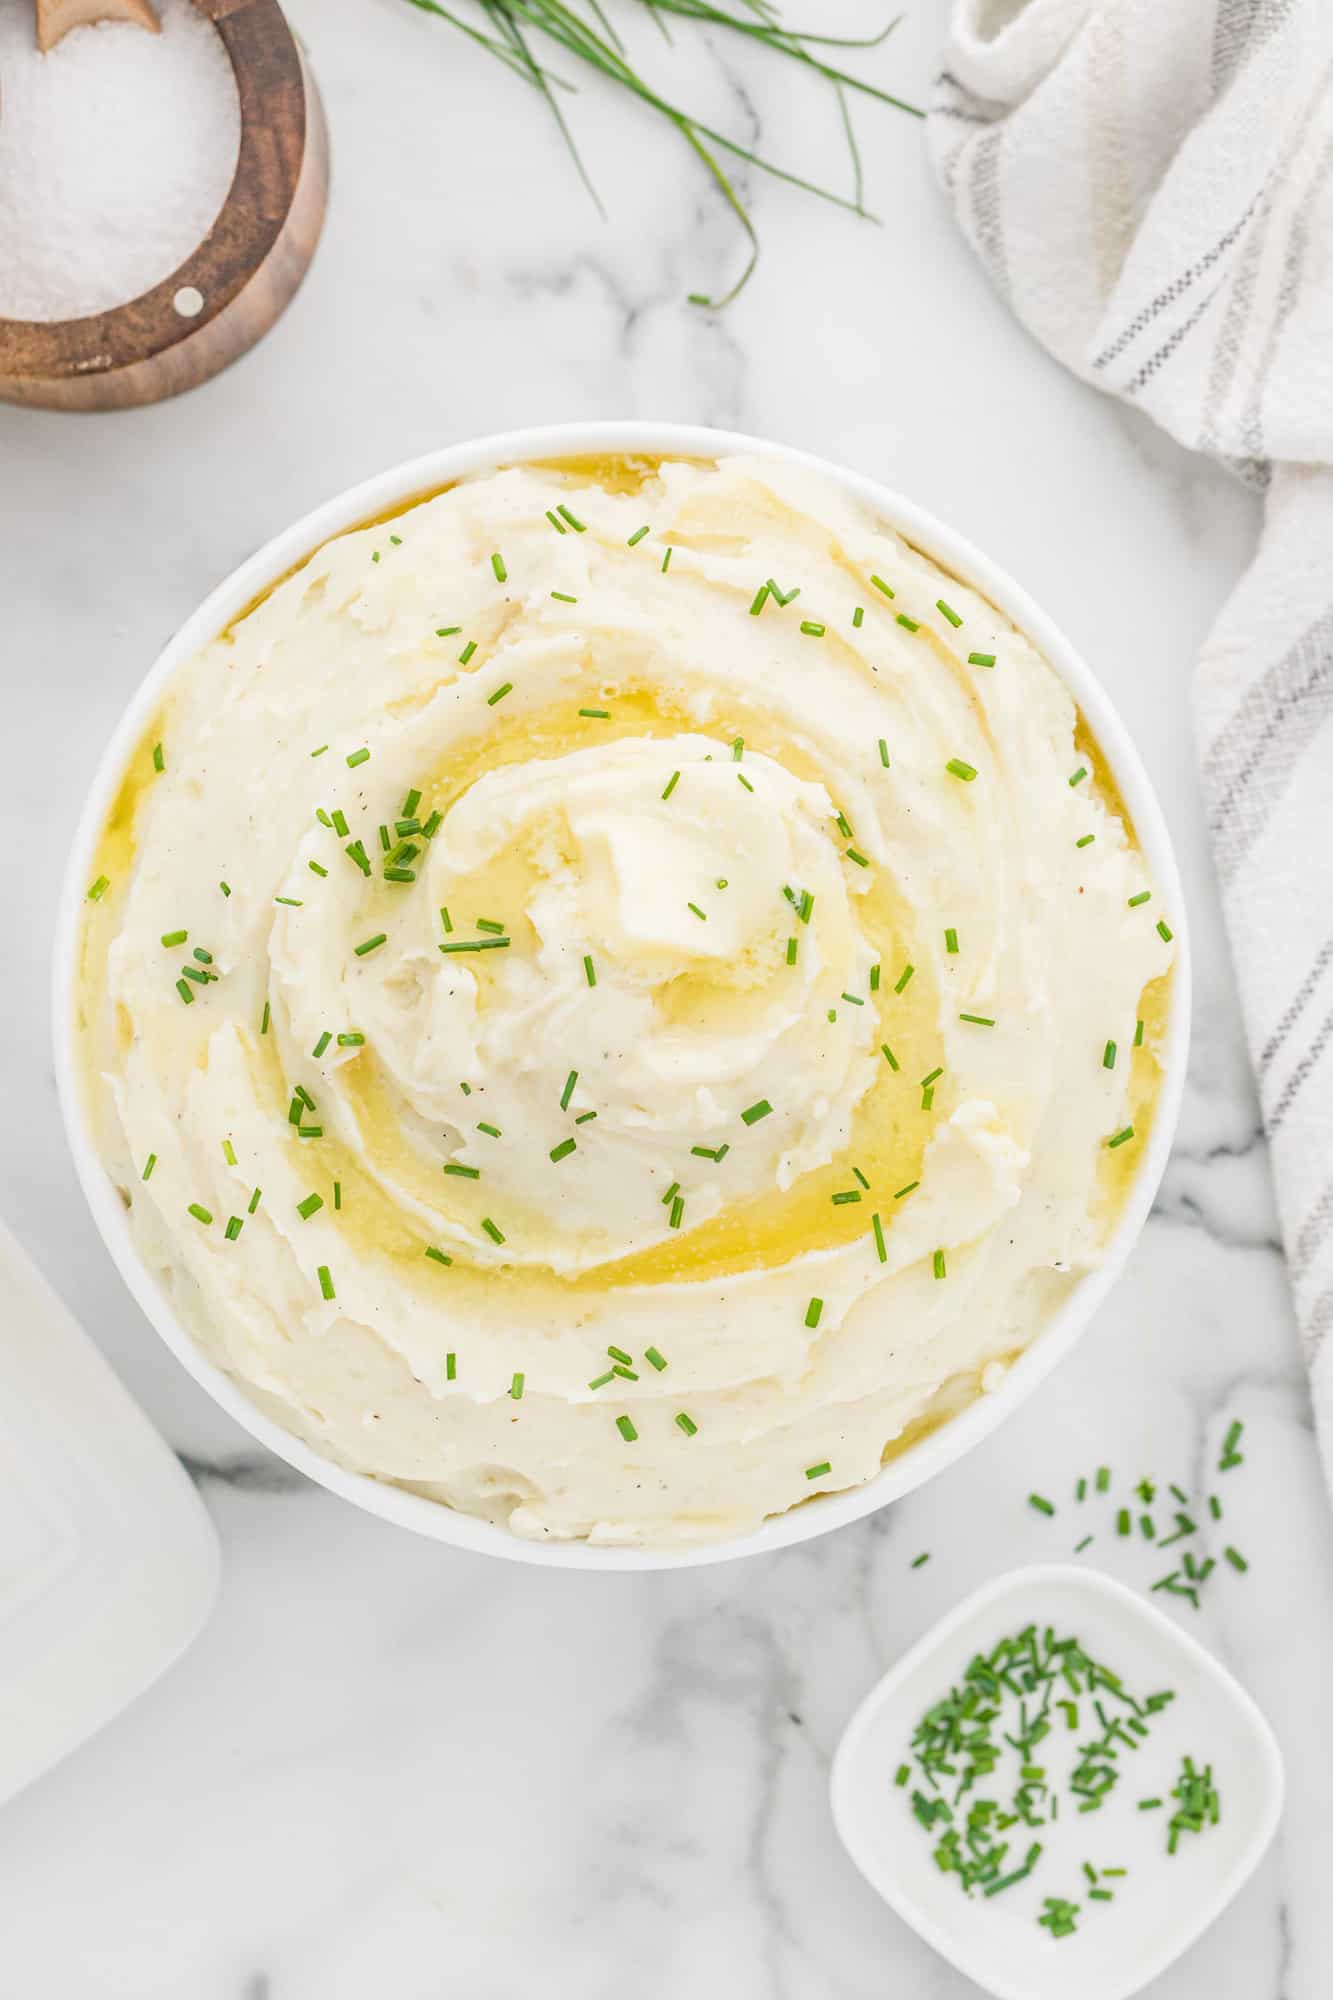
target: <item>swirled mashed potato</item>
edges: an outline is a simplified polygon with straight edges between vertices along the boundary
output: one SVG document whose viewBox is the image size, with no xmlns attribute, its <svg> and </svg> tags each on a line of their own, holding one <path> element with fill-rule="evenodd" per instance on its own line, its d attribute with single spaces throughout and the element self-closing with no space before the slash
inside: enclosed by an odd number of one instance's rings
<svg viewBox="0 0 1333 2000">
<path fill-rule="evenodd" d="M 180 671 L 109 820 L 85 947 L 81 1013 L 106 1160 L 129 1200 L 137 1245 L 203 1348 L 281 1423 L 336 1461 L 535 1537 L 655 1544 L 735 1535 L 807 1497 L 872 1479 L 891 1450 L 981 1391 L 1099 1258 L 1150 1119 L 1171 929 L 1068 692 L 1020 633 L 831 482 L 764 458 L 711 463 L 521 466 L 469 479 L 385 522 L 335 538 Z"/>
</svg>

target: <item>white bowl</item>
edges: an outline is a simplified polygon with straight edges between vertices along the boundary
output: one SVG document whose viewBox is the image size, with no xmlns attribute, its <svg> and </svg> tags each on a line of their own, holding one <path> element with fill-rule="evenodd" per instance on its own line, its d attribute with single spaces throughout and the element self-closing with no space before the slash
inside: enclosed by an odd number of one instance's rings
<svg viewBox="0 0 1333 2000">
<path fill-rule="evenodd" d="M 1280 1754 L 1270 1727 L 1246 1691 L 1202 1646 L 1147 1600 L 1093 1569 L 1043 1564 L 1013 1571 L 979 1590 L 933 1627 L 874 1687 L 850 1722 L 835 1753 L 830 1782 L 834 1825 L 860 1871 L 891 1907 L 944 1957 L 1000 2000 L 1126 2000 L 1167 1968 L 1204 1931 L 1247 1880 L 1271 1841 L 1285 1789 Z M 1031 1881 L 990 1900 L 965 1897 L 955 1877 L 940 1872 L 932 1857 L 933 1841 L 912 1816 L 908 1793 L 894 1783 L 918 1719 L 960 1676 L 969 1658 L 1029 1624 L 1055 1626 L 1139 1690 L 1175 1689 L 1176 1700 L 1153 1720 L 1150 1734 L 1102 1811 L 1090 1816 L 1065 1814 L 1040 1830 L 1044 1853 Z M 1167 1812 L 1139 1812 L 1137 1799 L 1151 1793 L 1168 1799 L 1183 1755 L 1212 1764 L 1223 1807 L 1217 1825 L 1183 1837 L 1174 1857 L 1164 1853 Z M 1048 1894 L 1081 1902 L 1077 1932 L 1057 1941 L 1037 1925 L 1035 1912 Z M 1082 1859 L 1130 1871 L 1115 1887 L 1116 1902 L 1091 1910 Z M 1059 1769 L 1061 1722 L 1046 1761 Z"/>
<path fill-rule="evenodd" d="M 80 1179 L 99 1229 L 123 1277 L 148 1318 L 189 1373 L 250 1433 L 298 1470 L 377 1515 L 458 1547 L 540 1565 L 608 1570 L 690 1567 L 787 1546 L 862 1517 L 921 1484 L 989 1434 L 1073 1347 L 1125 1261 L 1150 1209 L 1173 1137 L 1184 1079 L 1190 1011 L 1188 936 L 1180 880 L 1161 809 L 1129 736 L 1101 685 L 1065 637 L 1006 574 L 960 536 L 893 491 L 806 453 L 742 435 L 699 427 L 632 420 L 535 428 L 445 447 L 378 475 L 318 508 L 265 545 L 213 590 L 164 648 L 117 727 L 91 783 L 67 865 L 56 931 L 53 1005 L 56 1071 L 63 1115 Z M 907 539 L 991 600 L 1033 643 L 1063 680 L 1095 734 L 1174 924 L 1176 956 L 1160 1090 L 1149 1141 L 1101 1264 L 1083 1279 L 998 1387 L 893 1460 L 868 1484 L 777 1515 L 749 1536 L 681 1550 L 623 1549 L 526 1542 L 506 1530 L 335 1465 L 255 1408 L 239 1385 L 203 1357 L 136 1253 L 124 1204 L 96 1154 L 75 1072 L 74 1002 L 78 931 L 92 855 L 126 765 L 178 668 L 257 596 L 331 537 L 459 477 L 526 459 L 608 453 L 711 456 L 736 452 L 765 454 L 834 479 Z"/>
</svg>

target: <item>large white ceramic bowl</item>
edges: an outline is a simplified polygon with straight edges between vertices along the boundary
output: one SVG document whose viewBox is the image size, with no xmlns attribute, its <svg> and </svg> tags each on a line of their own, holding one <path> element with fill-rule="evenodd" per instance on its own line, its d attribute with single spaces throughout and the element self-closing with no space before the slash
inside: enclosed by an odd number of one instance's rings
<svg viewBox="0 0 1333 2000">
<path fill-rule="evenodd" d="M 1180 881 L 1162 812 L 1132 742 L 1102 686 L 1068 641 L 1014 581 L 966 540 L 900 495 L 808 454 L 738 434 L 690 426 L 632 420 L 535 428 L 447 446 L 386 471 L 324 504 L 269 542 L 214 589 L 165 647 L 121 719 L 91 783 L 66 868 L 53 955 L 55 1064 L 64 1119 L 81 1182 L 103 1239 L 133 1295 L 167 1345 L 197 1382 L 256 1439 L 318 1483 L 383 1518 L 453 1546 L 542 1566 L 610 1570 L 685 1568 L 782 1548 L 859 1519 L 925 1482 L 994 1430 L 1074 1346 L 1123 1265 L 1148 1214 L 1173 1138 L 1185 1073 L 1190 1005 L 1188 938 Z M 336 1465 L 282 1429 L 198 1350 L 135 1249 L 125 1207 L 94 1148 L 75 1065 L 74 1000 L 80 915 L 97 838 L 126 766 L 176 670 L 259 594 L 329 538 L 462 476 L 527 459 L 608 453 L 711 456 L 741 451 L 768 455 L 835 480 L 937 563 L 977 589 L 1025 633 L 1067 685 L 1098 741 L 1175 926 L 1176 957 L 1160 1092 L 1150 1137 L 1102 1263 L 1084 1278 L 996 1389 L 889 1462 L 875 1479 L 860 1487 L 797 1506 L 744 1537 L 685 1549 L 642 1550 L 528 1542 L 499 1527 Z"/>
</svg>

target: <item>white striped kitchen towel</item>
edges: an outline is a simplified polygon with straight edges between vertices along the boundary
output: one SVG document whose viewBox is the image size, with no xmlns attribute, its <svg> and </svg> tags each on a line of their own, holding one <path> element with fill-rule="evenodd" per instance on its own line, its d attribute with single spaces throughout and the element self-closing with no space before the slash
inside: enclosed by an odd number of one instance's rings
<svg viewBox="0 0 1333 2000">
<path fill-rule="evenodd" d="M 1261 549 L 1207 640 L 1196 674 L 1196 719 L 1205 795 L 1327 1468 L 1333 1473 L 1333 0 L 956 0 L 946 61 L 927 125 L 933 160 L 961 226 L 1016 316 L 1076 375 L 1144 410 L 1184 445 L 1209 453 L 1267 492 Z"/>
</svg>

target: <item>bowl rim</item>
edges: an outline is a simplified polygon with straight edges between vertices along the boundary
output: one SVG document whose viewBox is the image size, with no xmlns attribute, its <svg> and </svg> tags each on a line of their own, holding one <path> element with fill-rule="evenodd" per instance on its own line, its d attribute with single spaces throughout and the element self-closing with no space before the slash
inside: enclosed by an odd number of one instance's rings
<svg viewBox="0 0 1333 2000">
<path fill-rule="evenodd" d="M 1105 690 L 1069 640 L 1008 574 L 961 535 L 891 488 L 815 454 L 734 431 L 669 422 L 621 419 L 527 427 L 446 445 L 379 472 L 325 501 L 273 536 L 213 588 L 163 647 L 119 719 L 91 778 L 66 863 L 57 914 L 52 964 L 54 1056 L 59 1103 L 76 1172 L 101 1237 L 129 1290 L 162 1340 L 199 1385 L 254 1438 L 309 1478 L 369 1512 L 451 1546 L 538 1566 L 609 1571 L 685 1569 L 778 1550 L 878 1511 L 954 1463 L 1000 1425 L 1072 1349 L 1119 1274 L 1149 1212 L 1171 1147 L 1185 1079 L 1191 988 L 1188 925 L 1179 873 L 1162 810 L 1133 742 Z M 891 529 L 985 597 L 1033 643 L 1072 694 L 1102 751 L 1164 900 L 1173 913 L 1176 955 L 1152 1132 L 1101 1263 L 1079 1280 L 1057 1312 L 1007 1371 L 1003 1381 L 890 1460 L 871 1481 L 794 1506 L 743 1537 L 677 1547 L 629 1547 L 580 1541 L 537 1542 L 365 1474 L 349 1471 L 282 1429 L 197 1348 L 134 1247 L 126 1209 L 95 1150 L 77 1073 L 75 1011 L 80 917 L 95 843 L 129 760 L 176 669 L 258 597 L 332 538 L 452 480 L 519 462 L 606 455 L 714 458 L 736 454 L 765 457 L 818 474 L 872 509 Z"/>
</svg>

